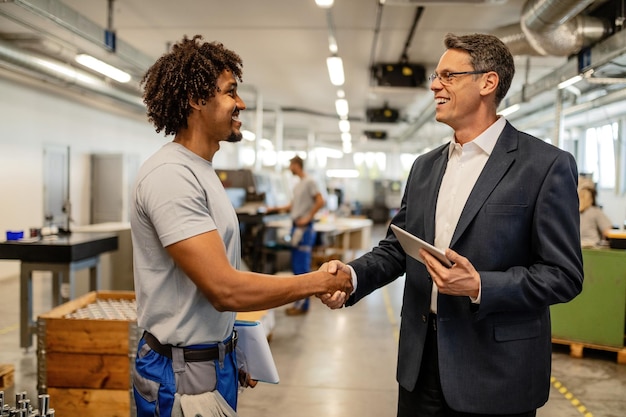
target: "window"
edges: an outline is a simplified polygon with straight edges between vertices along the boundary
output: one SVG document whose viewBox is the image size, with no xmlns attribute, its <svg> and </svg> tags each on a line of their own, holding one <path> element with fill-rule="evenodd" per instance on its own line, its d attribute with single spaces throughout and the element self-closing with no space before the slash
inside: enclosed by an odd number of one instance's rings
<svg viewBox="0 0 626 417">
<path fill-rule="evenodd" d="M 613 123 L 602 126 L 588 129 L 586 130 L 583 161 L 580 171 L 591 174 L 593 180 L 598 186 L 598 188 L 611 189 L 615 188 L 616 167 L 615 166 L 615 147 L 618 137 L 618 123 Z"/>
</svg>

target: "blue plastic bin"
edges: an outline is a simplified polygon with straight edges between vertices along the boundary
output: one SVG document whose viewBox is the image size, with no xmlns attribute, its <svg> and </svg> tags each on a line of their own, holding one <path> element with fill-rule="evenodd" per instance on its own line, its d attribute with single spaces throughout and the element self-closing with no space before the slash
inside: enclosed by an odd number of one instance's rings
<svg viewBox="0 0 626 417">
<path fill-rule="evenodd" d="M 22 231 L 6 231 L 6 239 L 7 241 L 14 240 L 18 240 L 23 239 L 24 235 L 24 232 Z"/>
</svg>

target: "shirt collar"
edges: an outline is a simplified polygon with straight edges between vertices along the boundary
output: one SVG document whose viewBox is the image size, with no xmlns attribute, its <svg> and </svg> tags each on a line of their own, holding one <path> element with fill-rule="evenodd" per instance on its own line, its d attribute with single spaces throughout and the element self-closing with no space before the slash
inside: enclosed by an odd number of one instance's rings
<svg viewBox="0 0 626 417">
<path fill-rule="evenodd" d="M 477 137 L 470 142 L 479 148 L 488 155 L 490 155 L 494 148 L 498 138 L 504 129 L 507 120 L 503 117 L 499 116 L 497 120 Z M 456 141 L 452 140 L 449 144 L 448 151 L 448 159 L 451 156 L 455 148 Z"/>
</svg>

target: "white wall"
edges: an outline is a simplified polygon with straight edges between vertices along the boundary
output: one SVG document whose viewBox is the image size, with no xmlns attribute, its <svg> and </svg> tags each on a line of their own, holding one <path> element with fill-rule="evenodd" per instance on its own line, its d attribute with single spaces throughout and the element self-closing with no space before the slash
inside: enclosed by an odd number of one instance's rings
<svg viewBox="0 0 626 417">
<path fill-rule="evenodd" d="M 156 133 L 145 117 L 139 114 L 130 115 L 122 109 L 92 102 L 87 98 L 73 99 L 61 90 L 53 88 L 40 88 L 27 83 L 21 84 L 14 79 L 0 77 L 0 234 L 0 240 L 5 240 L 5 230 L 27 230 L 31 227 L 41 227 L 43 223 L 43 150 L 46 145 L 70 147 L 70 197 L 72 204 L 73 225 L 89 224 L 90 173 L 90 153 L 125 153 L 138 155 L 141 162 L 170 139 Z M 19 273 L 19 261 L 0 261 L 0 278 Z"/>
<path fill-rule="evenodd" d="M 626 196 L 617 196 L 613 190 L 599 190 L 596 200 L 598 205 L 602 206 L 602 209 L 612 222 L 614 226 L 619 226 L 626 225 Z"/>
</svg>

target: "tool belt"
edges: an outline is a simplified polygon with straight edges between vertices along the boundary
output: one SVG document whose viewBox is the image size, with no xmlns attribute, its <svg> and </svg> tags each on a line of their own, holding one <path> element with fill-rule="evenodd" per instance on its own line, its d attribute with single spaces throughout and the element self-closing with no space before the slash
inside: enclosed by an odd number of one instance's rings
<svg viewBox="0 0 626 417">
<path fill-rule="evenodd" d="M 185 362 L 199 362 L 219 360 L 219 346 L 201 349 L 183 348 L 183 356 Z M 172 348 L 176 346 L 161 344 L 155 336 L 146 331 L 142 336 L 148 346 L 154 351 L 172 360 Z M 234 332 L 230 340 L 224 344 L 225 349 L 224 354 L 230 353 L 234 351 L 237 341 L 237 332 Z"/>
</svg>

